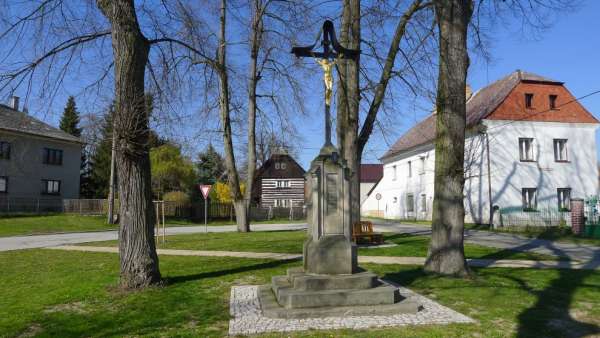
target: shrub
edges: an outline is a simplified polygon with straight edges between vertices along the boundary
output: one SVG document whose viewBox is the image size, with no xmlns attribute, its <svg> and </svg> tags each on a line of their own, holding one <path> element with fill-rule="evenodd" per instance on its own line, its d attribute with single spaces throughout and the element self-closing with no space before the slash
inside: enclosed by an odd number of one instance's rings
<svg viewBox="0 0 600 338">
<path fill-rule="evenodd" d="M 180 191 L 170 191 L 172 192 L 165 193 L 163 196 L 163 200 L 169 202 L 185 203 L 189 203 L 190 199 L 188 195 L 184 192 Z"/>
</svg>

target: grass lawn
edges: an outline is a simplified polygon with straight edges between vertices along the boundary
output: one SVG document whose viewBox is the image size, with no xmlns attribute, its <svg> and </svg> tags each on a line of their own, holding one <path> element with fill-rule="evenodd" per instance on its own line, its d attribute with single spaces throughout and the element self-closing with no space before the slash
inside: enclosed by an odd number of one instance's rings
<svg viewBox="0 0 600 338">
<path fill-rule="evenodd" d="M 2 274 L 0 286 L 0 336 L 113 337 L 131 336 L 168 337 L 221 337 L 227 334 L 229 316 L 228 299 L 231 285 L 268 283 L 271 276 L 285 273 L 285 269 L 301 263 L 231 258 L 197 257 L 161 257 L 161 271 L 167 283 L 162 287 L 155 287 L 136 292 L 124 292 L 115 288 L 118 278 L 118 256 L 114 254 L 70 252 L 47 250 L 27 250 L 0 253 L 0 270 Z M 364 265 L 369 269 L 390 280 L 397 282 L 477 320 L 476 324 L 460 324 L 365 330 L 313 331 L 284 334 L 290 337 L 350 336 L 355 337 L 496 337 L 516 336 L 525 337 L 556 337 L 581 336 L 600 333 L 600 271 L 508 269 L 501 268 L 475 269 L 475 278 L 461 279 L 441 277 L 425 274 L 419 267 L 401 266 Z M 282 337 L 281 333 L 267 336 Z"/>
<path fill-rule="evenodd" d="M 0 237 L 26 235 L 33 235 L 68 232 L 78 232 L 108 230 L 114 230 L 118 228 L 118 225 L 106 224 L 106 216 L 91 216 L 72 214 L 54 214 L 52 215 L 35 216 L 25 215 L 0 217 Z M 167 219 L 165 222 L 167 226 L 193 226 L 204 225 L 204 222 L 195 222 L 179 219 Z M 270 221 L 253 222 L 253 224 L 301 223 L 304 221 L 291 221 L 287 219 L 275 219 Z M 208 223 L 209 226 L 224 225 L 229 225 L 235 223 L 228 220 L 216 220 Z"/>
<path fill-rule="evenodd" d="M 286 253 L 302 253 L 302 246 L 306 236 L 306 231 L 270 231 L 268 232 L 233 233 L 205 233 L 167 236 L 165 245 L 159 241 L 158 248 L 173 249 L 205 250 L 240 251 Z M 359 248 L 359 255 L 426 257 L 429 243 L 429 236 L 418 236 L 403 234 L 391 234 L 384 236 L 387 243 L 394 243 L 399 245 L 393 247 L 377 248 Z M 465 253 L 468 258 L 513 259 L 544 260 L 557 260 L 554 256 L 532 253 L 526 253 L 509 250 L 505 250 L 465 243 Z M 117 246 L 117 241 L 90 242 L 81 245 L 102 246 Z"/>
<path fill-rule="evenodd" d="M 115 225 L 107 224 L 105 216 L 85 216 L 69 214 L 59 214 L 55 215 L 33 216 L 28 215 L 7 217 L 0 217 L 0 237 L 22 235 L 31 235 L 64 232 L 75 232 L 105 230 L 113 230 L 117 228 Z"/>
</svg>

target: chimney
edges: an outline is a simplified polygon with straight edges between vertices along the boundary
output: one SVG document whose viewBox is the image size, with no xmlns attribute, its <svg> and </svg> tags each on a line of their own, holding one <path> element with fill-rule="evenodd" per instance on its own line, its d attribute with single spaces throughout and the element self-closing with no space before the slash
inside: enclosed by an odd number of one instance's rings
<svg viewBox="0 0 600 338">
<path fill-rule="evenodd" d="M 10 107 L 18 111 L 19 109 L 19 97 L 17 96 L 12 96 L 10 103 Z"/>
<path fill-rule="evenodd" d="M 473 93 L 473 91 L 470 85 L 467 84 L 466 87 L 466 99 L 467 101 L 472 97 Z"/>
</svg>

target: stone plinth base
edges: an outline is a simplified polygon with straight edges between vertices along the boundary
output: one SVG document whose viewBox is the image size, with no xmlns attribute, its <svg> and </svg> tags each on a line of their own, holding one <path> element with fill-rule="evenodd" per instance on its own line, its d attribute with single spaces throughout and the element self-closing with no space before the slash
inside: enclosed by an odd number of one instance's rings
<svg viewBox="0 0 600 338">
<path fill-rule="evenodd" d="M 288 270 L 287 276 L 276 276 L 272 278 L 272 284 L 260 287 L 258 294 L 263 312 L 266 317 L 277 318 L 312 318 L 351 315 L 374 315 L 408 313 L 417 313 L 422 305 L 403 298 L 396 287 L 381 282 L 376 275 L 370 272 L 363 272 L 345 275 L 319 275 L 307 274 L 300 268 Z"/>
</svg>

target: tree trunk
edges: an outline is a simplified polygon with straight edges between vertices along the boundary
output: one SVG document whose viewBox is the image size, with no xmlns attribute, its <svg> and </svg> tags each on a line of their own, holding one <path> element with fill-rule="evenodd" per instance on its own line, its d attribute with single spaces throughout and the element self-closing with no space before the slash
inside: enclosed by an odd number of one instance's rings
<svg viewBox="0 0 600 338">
<path fill-rule="evenodd" d="M 148 115 L 145 104 L 144 85 L 145 68 L 148 60 L 149 43 L 140 30 L 132 0 L 97 0 L 98 6 L 111 25 L 115 75 L 115 109 L 114 124 L 117 141 L 116 158 L 119 181 L 120 211 L 119 249 L 120 259 L 120 285 L 125 288 L 141 288 L 160 281 L 159 263 L 154 242 L 154 209 L 152 205 L 148 140 Z"/>
<path fill-rule="evenodd" d="M 257 68 L 258 59 L 258 55 L 261 43 L 263 30 L 263 8 L 260 0 L 254 0 L 253 5 L 254 5 L 252 21 L 250 44 L 250 65 L 248 91 L 248 134 L 247 175 L 245 196 L 246 204 L 246 218 L 245 223 L 249 224 L 249 214 L 251 206 L 251 200 L 256 170 L 256 163 L 257 159 L 256 152 L 256 123 L 257 97 L 256 93 L 259 76 Z"/>
<path fill-rule="evenodd" d="M 220 12 L 220 32 L 218 53 L 216 66 L 219 77 L 219 95 L 220 116 L 223 132 L 223 138 L 225 157 L 225 162 L 228 178 L 228 182 L 232 196 L 234 206 L 236 213 L 236 222 L 239 232 L 249 232 L 249 227 L 246 203 L 240 189 L 240 181 L 236 165 L 233 145 L 230 115 L 230 102 L 226 61 L 226 38 L 225 34 L 226 20 L 226 0 L 222 0 Z"/>
<path fill-rule="evenodd" d="M 467 47 L 467 31 L 472 12 L 472 0 L 438 0 L 434 3 L 439 33 L 439 67 L 437 101 L 434 192 L 432 234 L 425 270 L 443 274 L 464 276 L 470 274 L 464 255 L 464 206 L 463 202 L 465 133 L 466 119 L 466 79 L 469 62 Z"/>
<path fill-rule="evenodd" d="M 341 62 L 338 68 L 339 72 L 337 112 L 337 125 L 338 147 L 349 168 L 353 174 L 350 181 L 351 198 L 350 205 L 350 213 L 351 225 L 360 220 L 360 155 L 357 148 L 359 121 L 359 105 L 360 101 L 359 76 L 360 61 L 358 56 L 356 60 L 346 60 Z M 340 36 L 341 43 L 346 47 L 352 49 L 360 49 L 360 0 L 345 0 L 342 17 L 342 28 Z"/>
</svg>

